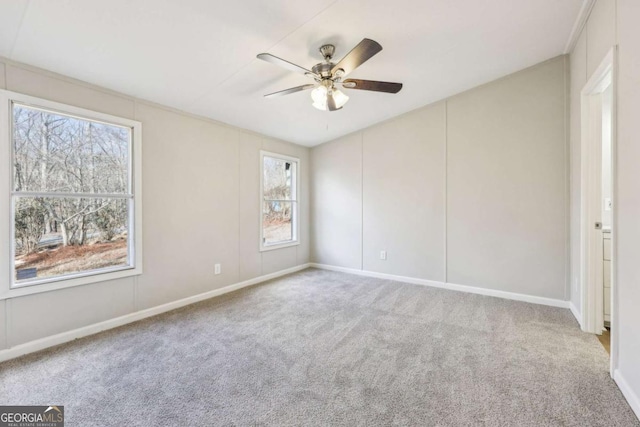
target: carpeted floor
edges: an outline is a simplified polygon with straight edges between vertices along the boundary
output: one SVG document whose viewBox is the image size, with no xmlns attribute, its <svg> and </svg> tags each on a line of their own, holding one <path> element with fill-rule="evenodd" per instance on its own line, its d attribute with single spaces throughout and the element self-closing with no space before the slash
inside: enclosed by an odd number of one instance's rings
<svg viewBox="0 0 640 427">
<path fill-rule="evenodd" d="M 433 426 L 640 426 L 638 421 L 608 374 L 608 356 L 595 336 L 582 333 L 568 310 L 337 273 L 311 269 L 0 365 L 0 404 L 64 404 L 68 426 L 191 426 L 244 425 L 371 426 L 376 425 Z"/>
</svg>

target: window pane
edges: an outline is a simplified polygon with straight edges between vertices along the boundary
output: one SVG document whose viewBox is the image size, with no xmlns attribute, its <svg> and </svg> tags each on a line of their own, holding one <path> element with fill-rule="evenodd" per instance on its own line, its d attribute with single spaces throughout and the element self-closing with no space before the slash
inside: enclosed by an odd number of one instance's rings
<svg viewBox="0 0 640 427">
<path fill-rule="evenodd" d="M 65 198 L 16 197 L 14 201 L 15 205 L 15 278 L 18 283 L 29 280 L 60 276 L 112 267 L 129 266 L 128 245 L 129 234 L 128 229 L 129 199 Z"/>
<path fill-rule="evenodd" d="M 289 161 L 265 156 L 263 169 L 264 173 L 264 177 L 263 186 L 264 184 L 263 195 L 265 200 L 291 200 L 295 199 L 294 182 L 296 174 L 296 163 Z"/>
<path fill-rule="evenodd" d="M 13 108 L 13 144 L 14 156 L 13 169 L 14 191 L 22 191 L 92 193 L 128 193 L 128 173 L 130 129 L 67 116 L 15 104 Z"/>
<path fill-rule="evenodd" d="M 270 201 L 272 202 L 264 202 L 263 211 L 263 236 L 265 245 L 281 243 L 293 240 L 294 236 L 293 229 L 293 211 L 296 203 L 290 202 Z"/>
</svg>

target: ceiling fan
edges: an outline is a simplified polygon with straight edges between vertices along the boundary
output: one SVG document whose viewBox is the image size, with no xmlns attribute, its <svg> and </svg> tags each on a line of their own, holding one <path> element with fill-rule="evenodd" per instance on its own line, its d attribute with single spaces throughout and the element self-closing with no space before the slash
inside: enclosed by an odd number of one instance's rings
<svg viewBox="0 0 640 427">
<path fill-rule="evenodd" d="M 341 85 L 343 88 L 373 91 L 389 93 L 398 93 L 402 88 L 402 84 L 398 83 L 353 79 L 344 79 L 347 75 L 382 50 L 382 46 L 375 41 L 365 38 L 343 58 L 336 64 L 331 61 L 335 51 L 335 46 L 330 44 L 323 45 L 319 49 L 325 60 L 313 66 L 310 70 L 275 56 L 268 53 L 262 53 L 256 56 L 260 59 L 282 67 L 294 72 L 300 73 L 315 80 L 315 84 L 307 84 L 268 94 L 264 97 L 273 97 L 291 94 L 301 91 L 312 89 L 311 95 L 313 106 L 321 110 L 335 111 L 341 109 L 350 98 L 336 87 Z"/>
</svg>

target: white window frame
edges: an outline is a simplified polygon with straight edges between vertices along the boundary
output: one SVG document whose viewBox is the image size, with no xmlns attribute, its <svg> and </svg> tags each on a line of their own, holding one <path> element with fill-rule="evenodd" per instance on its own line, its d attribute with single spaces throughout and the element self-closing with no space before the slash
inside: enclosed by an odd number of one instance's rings
<svg viewBox="0 0 640 427">
<path fill-rule="evenodd" d="M 5 90 L 0 90 L 0 165 L 0 249 L 0 300 L 10 298 L 127 277 L 142 274 L 142 122 L 123 118 Z M 14 215 L 12 198 L 15 193 L 12 186 L 13 176 L 13 145 L 12 136 L 13 120 L 12 107 L 14 103 L 77 118 L 81 120 L 89 120 L 132 129 L 129 151 L 129 177 L 130 193 L 126 197 L 131 201 L 129 207 L 129 230 L 128 243 L 129 265 L 121 267 L 113 267 L 88 271 L 19 283 L 15 280 L 14 233 Z"/>
<path fill-rule="evenodd" d="M 294 157 L 277 153 L 261 150 L 259 158 L 260 160 L 260 200 L 259 209 L 260 245 L 260 252 L 268 251 L 278 249 L 295 246 L 300 244 L 299 237 L 299 215 L 300 171 L 300 160 Z M 264 201 L 264 157 L 274 158 L 296 164 L 295 182 L 294 189 L 295 199 L 291 200 L 292 204 L 292 235 L 292 240 L 281 243 L 269 244 L 265 244 L 264 239 L 263 217 Z"/>
</svg>

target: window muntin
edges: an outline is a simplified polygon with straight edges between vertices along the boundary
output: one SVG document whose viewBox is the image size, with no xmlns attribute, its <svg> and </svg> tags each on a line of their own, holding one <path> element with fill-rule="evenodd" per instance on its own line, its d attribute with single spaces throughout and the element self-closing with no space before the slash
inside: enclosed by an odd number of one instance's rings
<svg viewBox="0 0 640 427">
<path fill-rule="evenodd" d="M 91 275 L 125 269 L 134 268 L 134 202 L 132 172 L 132 148 L 133 128 L 24 104 L 11 102 L 12 190 L 12 288 L 75 277 Z"/>
<path fill-rule="evenodd" d="M 298 159 L 272 153 L 262 152 L 262 182 L 261 195 L 262 207 L 261 230 L 261 250 L 297 244 L 298 238 L 297 226 L 298 212 L 297 188 L 298 182 Z"/>
</svg>

